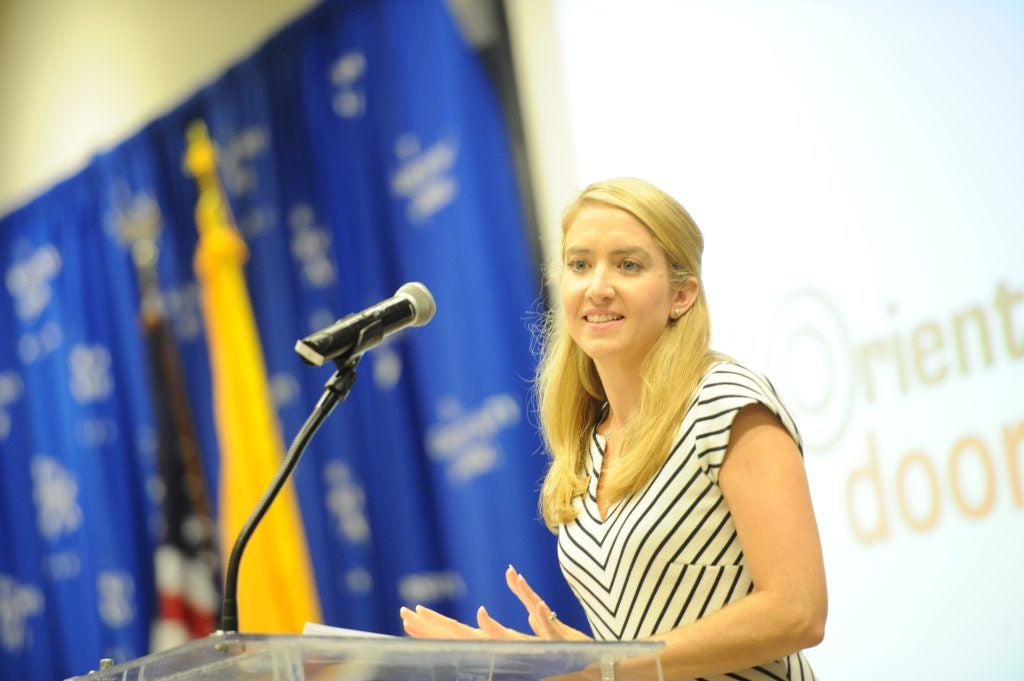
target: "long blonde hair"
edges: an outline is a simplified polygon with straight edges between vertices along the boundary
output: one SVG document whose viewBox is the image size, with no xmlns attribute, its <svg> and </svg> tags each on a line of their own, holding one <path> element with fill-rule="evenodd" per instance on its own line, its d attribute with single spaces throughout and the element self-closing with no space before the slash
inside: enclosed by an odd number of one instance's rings
<svg viewBox="0 0 1024 681">
<path fill-rule="evenodd" d="M 559 305 L 554 305 L 545 318 L 536 386 L 540 425 L 551 460 L 541 491 L 539 507 L 548 527 L 553 530 L 578 516 L 571 500 L 585 492 L 590 478 L 586 466 L 589 449 L 589 436 L 599 420 L 606 396 L 594 363 L 572 340 Z M 677 428 L 705 372 L 715 359 L 710 349 L 710 325 L 705 293 L 700 285 L 694 305 L 679 319 L 671 322 L 649 352 L 641 368 L 642 390 L 637 413 L 622 431 L 616 477 L 603 489 L 613 503 L 641 490 L 656 473 L 669 454 Z M 677 287 L 693 276 L 700 282 L 700 265 L 703 248 L 703 235 L 683 206 L 652 184 L 633 178 L 616 178 L 589 185 L 565 210 L 562 217 L 562 243 L 583 206 L 601 204 L 624 210 L 641 222 L 663 250 L 668 262 L 670 284 Z"/>
</svg>

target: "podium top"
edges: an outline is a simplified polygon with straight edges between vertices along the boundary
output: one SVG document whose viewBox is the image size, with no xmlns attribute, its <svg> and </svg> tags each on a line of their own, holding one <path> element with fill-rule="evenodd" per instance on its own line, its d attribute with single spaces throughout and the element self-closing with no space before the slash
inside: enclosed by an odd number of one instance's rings
<svg viewBox="0 0 1024 681">
<path fill-rule="evenodd" d="M 450 641 L 389 638 L 231 634 L 216 634 L 167 651 L 151 655 L 67 680 L 72 681 L 202 681 L 209 679 L 227 680 L 322 681 L 526 681 L 575 672 L 591 666 L 600 669 L 602 681 L 614 681 L 614 662 L 627 658 L 658 653 L 664 644 L 660 642 L 570 642 Z"/>
</svg>

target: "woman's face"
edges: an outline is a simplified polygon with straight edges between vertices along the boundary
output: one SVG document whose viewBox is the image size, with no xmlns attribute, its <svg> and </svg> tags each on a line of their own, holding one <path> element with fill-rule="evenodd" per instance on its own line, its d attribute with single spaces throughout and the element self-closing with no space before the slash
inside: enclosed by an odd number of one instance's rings
<svg viewBox="0 0 1024 681">
<path fill-rule="evenodd" d="M 628 212 L 607 205 L 584 205 L 564 236 L 563 268 L 560 285 L 561 299 L 570 334 L 583 351 L 600 367 L 604 365 L 636 370 L 669 322 L 673 308 L 684 303 L 682 291 L 671 287 L 667 259 L 647 228 Z"/>
</svg>

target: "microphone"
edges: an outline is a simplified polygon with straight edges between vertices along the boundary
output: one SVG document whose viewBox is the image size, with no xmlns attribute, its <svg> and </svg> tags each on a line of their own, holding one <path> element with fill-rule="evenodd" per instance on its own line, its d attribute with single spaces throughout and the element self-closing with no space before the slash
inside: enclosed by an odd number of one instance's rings
<svg viewBox="0 0 1024 681">
<path fill-rule="evenodd" d="M 411 282 L 400 287 L 394 296 L 362 311 L 342 318 L 330 326 L 296 342 L 295 351 L 308 363 L 318 366 L 341 357 L 337 370 L 326 383 L 323 394 L 290 446 L 271 484 L 238 534 L 226 565 L 219 633 L 232 633 L 238 630 L 237 586 L 241 560 L 245 548 L 256 528 L 290 475 L 314 435 L 337 404 L 347 399 L 356 377 L 355 367 L 363 353 L 379 344 L 384 336 L 408 326 L 422 326 L 431 320 L 436 310 L 434 299 L 428 289 L 421 283 Z"/>
<path fill-rule="evenodd" d="M 431 320 L 436 310 L 435 301 L 427 288 L 419 282 L 409 282 L 400 287 L 394 296 L 362 311 L 342 318 L 331 325 L 296 342 L 294 349 L 304 361 L 317 367 L 342 355 L 347 359 L 361 354 L 380 344 L 385 336 L 408 326 L 422 326 Z"/>
</svg>

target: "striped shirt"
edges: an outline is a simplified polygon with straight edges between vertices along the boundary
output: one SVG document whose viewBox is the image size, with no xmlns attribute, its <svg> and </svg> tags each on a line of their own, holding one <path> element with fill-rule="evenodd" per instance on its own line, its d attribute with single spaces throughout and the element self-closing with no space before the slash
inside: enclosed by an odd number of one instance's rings
<svg viewBox="0 0 1024 681">
<path fill-rule="evenodd" d="M 718 484 L 718 473 L 723 462 L 734 416 L 744 406 L 761 402 L 778 417 L 800 447 L 801 441 L 795 425 L 766 377 L 734 363 L 722 362 L 709 369 L 683 419 L 672 450 L 665 464 L 641 491 L 612 505 L 602 521 L 596 497 L 604 450 L 604 438 L 594 430 L 590 450 L 590 481 L 587 494 L 574 500 L 579 516 L 558 528 L 558 555 L 562 572 L 584 608 L 596 640 L 632 640 L 654 635 L 695 621 L 750 593 L 754 587 L 729 509 Z M 800 652 L 787 657 L 714 679 L 815 679 L 810 667 Z"/>
</svg>

